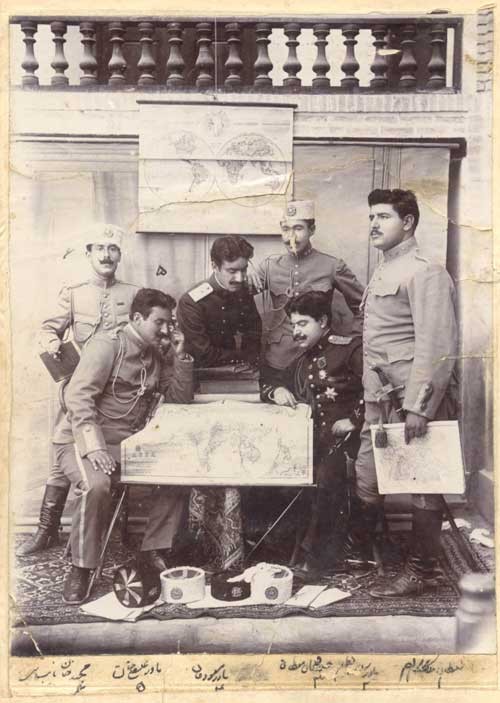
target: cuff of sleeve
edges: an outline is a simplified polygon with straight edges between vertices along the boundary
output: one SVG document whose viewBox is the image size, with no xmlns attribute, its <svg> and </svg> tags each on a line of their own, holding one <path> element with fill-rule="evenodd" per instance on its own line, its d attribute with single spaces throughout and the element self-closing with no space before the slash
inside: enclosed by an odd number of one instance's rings
<svg viewBox="0 0 500 703">
<path fill-rule="evenodd" d="M 194 359 L 191 355 L 186 352 L 184 352 L 181 356 L 177 355 L 177 359 L 179 362 L 188 363 L 194 363 Z"/>
<path fill-rule="evenodd" d="M 90 452 L 100 450 L 106 450 L 107 446 L 102 431 L 98 426 L 87 423 L 77 429 L 73 429 L 73 433 L 76 445 L 81 456 L 84 457 Z"/>
</svg>

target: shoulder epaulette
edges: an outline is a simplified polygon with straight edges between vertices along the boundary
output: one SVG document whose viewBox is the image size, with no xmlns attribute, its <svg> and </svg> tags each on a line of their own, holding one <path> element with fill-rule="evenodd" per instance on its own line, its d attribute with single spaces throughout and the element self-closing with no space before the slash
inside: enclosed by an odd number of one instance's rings
<svg viewBox="0 0 500 703">
<path fill-rule="evenodd" d="M 203 299 L 213 292 L 214 289 L 208 281 L 206 281 L 199 284 L 194 288 L 187 293 L 195 303 Z"/>
<path fill-rule="evenodd" d="M 419 248 L 415 249 L 415 258 L 419 260 L 423 261 L 427 263 L 430 263 L 430 259 L 429 258 L 424 256 L 421 254 Z"/>
<path fill-rule="evenodd" d="M 72 290 L 89 284 L 89 280 L 85 280 L 78 283 L 68 284 L 63 285 L 62 287 L 63 291 L 65 289 Z"/>
<path fill-rule="evenodd" d="M 351 343 L 353 338 L 351 337 L 344 336 L 332 334 L 328 336 L 328 341 L 330 344 L 347 345 Z"/>
</svg>

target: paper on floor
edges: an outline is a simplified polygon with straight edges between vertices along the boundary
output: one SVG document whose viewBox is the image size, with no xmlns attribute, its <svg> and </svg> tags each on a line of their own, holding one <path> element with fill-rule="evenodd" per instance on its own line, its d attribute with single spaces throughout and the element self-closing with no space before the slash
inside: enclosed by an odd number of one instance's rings
<svg viewBox="0 0 500 703">
<path fill-rule="evenodd" d="M 301 588 L 290 598 L 285 603 L 285 605 L 289 606 L 308 607 L 319 595 L 323 591 L 327 588 L 327 585 L 306 585 Z"/>
<path fill-rule="evenodd" d="M 469 536 L 469 540 L 473 543 L 478 543 L 485 547 L 492 548 L 494 547 L 494 543 L 493 539 L 488 536 L 490 533 L 488 529 L 484 528 L 476 528 L 471 532 Z"/>
<path fill-rule="evenodd" d="M 308 606 L 312 609 L 316 609 L 345 599 L 351 597 L 351 593 L 344 591 L 335 587 L 333 587 L 324 591 Z"/>
<path fill-rule="evenodd" d="M 103 618 L 114 621 L 120 621 L 135 622 L 141 615 L 150 610 L 160 603 L 161 600 L 147 606 L 135 608 L 128 608 L 121 604 L 112 590 L 111 592 L 100 598 L 80 606 L 80 611 L 89 615 Z"/>
<path fill-rule="evenodd" d="M 468 521 L 462 518 L 457 518 L 456 520 L 455 518 L 455 523 L 458 528 L 465 527 L 469 529 L 471 528 L 471 523 Z M 442 530 L 446 531 L 451 529 L 451 526 L 449 521 L 444 521 L 446 522 L 443 522 Z"/>
</svg>

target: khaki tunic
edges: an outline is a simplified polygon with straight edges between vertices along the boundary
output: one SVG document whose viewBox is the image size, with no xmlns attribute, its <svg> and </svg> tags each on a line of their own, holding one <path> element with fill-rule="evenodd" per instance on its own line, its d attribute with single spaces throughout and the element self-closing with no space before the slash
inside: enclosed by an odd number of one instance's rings
<svg viewBox="0 0 500 703">
<path fill-rule="evenodd" d="M 133 299 L 139 288 L 134 285 L 115 279 L 107 281 L 96 276 L 79 284 L 62 288 L 58 297 L 56 314 L 43 322 L 39 337 L 41 345 L 44 351 L 53 352 L 57 350 L 68 329 L 72 331 L 74 340 L 81 348 L 93 334 L 101 330 L 110 330 L 118 326 L 122 326 L 128 323 L 131 304 Z"/>
<path fill-rule="evenodd" d="M 257 271 L 264 294 L 264 327 L 267 332 L 266 363 L 275 368 L 287 368 L 301 351 L 293 341 L 291 325 L 285 310 L 286 305 L 291 299 L 307 291 L 323 291 L 332 294 L 337 289 L 343 296 L 349 308 L 354 313 L 353 333 L 361 331 L 361 316 L 359 308 L 362 299 L 364 288 L 343 260 L 311 248 L 302 256 L 296 257 L 289 253 L 267 257 L 260 265 Z"/>
<path fill-rule="evenodd" d="M 413 237 L 384 253 L 384 260 L 377 268 L 368 286 L 362 306 L 364 310 L 363 354 L 363 380 L 366 416 L 361 435 L 361 444 L 356 463 L 356 493 L 366 503 L 377 504 L 383 499 L 379 494 L 369 425 L 377 424 L 381 413 L 377 396 L 383 386 L 372 368 L 379 365 L 398 392 L 405 410 L 433 419 L 450 419 L 453 415 L 453 374 L 458 346 L 458 337 L 455 307 L 455 290 L 452 280 L 444 268 L 431 262 L 419 253 L 416 241 Z M 412 499 L 413 506 L 424 509 L 438 510 L 441 506 L 440 498 L 430 494 L 413 494 Z M 384 397 L 384 421 L 398 422 L 402 421 Z"/>
<path fill-rule="evenodd" d="M 141 428 L 146 420 L 154 392 L 163 392 L 166 402 L 188 403 L 193 399 L 193 361 L 167 360 L 145 344 L 129 323 L 124 329 L 98 334 L 92 338 L 82 351 L 82 356 L 67 388 L 65 398 L 68 410 L 66 417 L 57 425 L 53 438 L 56 460 L 74 487 L 75 501 L 71 534 L 71 550 L 73 563 L 80 567 L 95 568 L 99 559 L 101 539 L 109 514 L 111 478 L 102 472 L 94 470 L 86 455 L 97 450 L 107 450 L 119 461 L 119 443 Z M 187 487 L 163 487 L 157 488 L 142 544 L 144 550 L 168 548 L 172 546 L 187 506 L 189 491 Z"/>
</svg>

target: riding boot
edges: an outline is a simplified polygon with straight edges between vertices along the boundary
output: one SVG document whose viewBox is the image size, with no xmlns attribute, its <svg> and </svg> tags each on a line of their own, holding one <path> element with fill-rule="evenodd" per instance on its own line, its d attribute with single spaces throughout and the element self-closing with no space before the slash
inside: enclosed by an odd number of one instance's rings
<svg viewBox="0 0 500 703">
<path fill-rule="evenodd" d="M 442 524 L 442 510 L 427 510 L 414 508 L 410 551 L 402 571 L 393 581 L 376 586 L 369 592 L 372 597 L 379 598 L 401 597 L 420 594 L 425 590 L 437 585 L 439 581 L 439 566 L 438 557 L 440 550 L 440 535 Z"/>
<path fill-rule="evenodd" d="M 51 546 L 58 544 L 58 535 L 60 524 L 60 520 L 69 490 L 69 486 L 65 487 L 47 485 L 45 491 L 40 511 L 39 524 L 36 533 L 19 548 L 16 553 L 17 556 L 27 556 L 42 551 Z"/>
<path fill-rule="evenodd" d="M 367 503 L 356 496 L 352 496 L 350 504 L 350 513 L 348 523 L 347 534 L 342 551 L 342 558 L 348 563 L 372 561 L 374 559 L 373 552 L 376 528 L 379 515 L 379 506 Z"/>
</svg>

